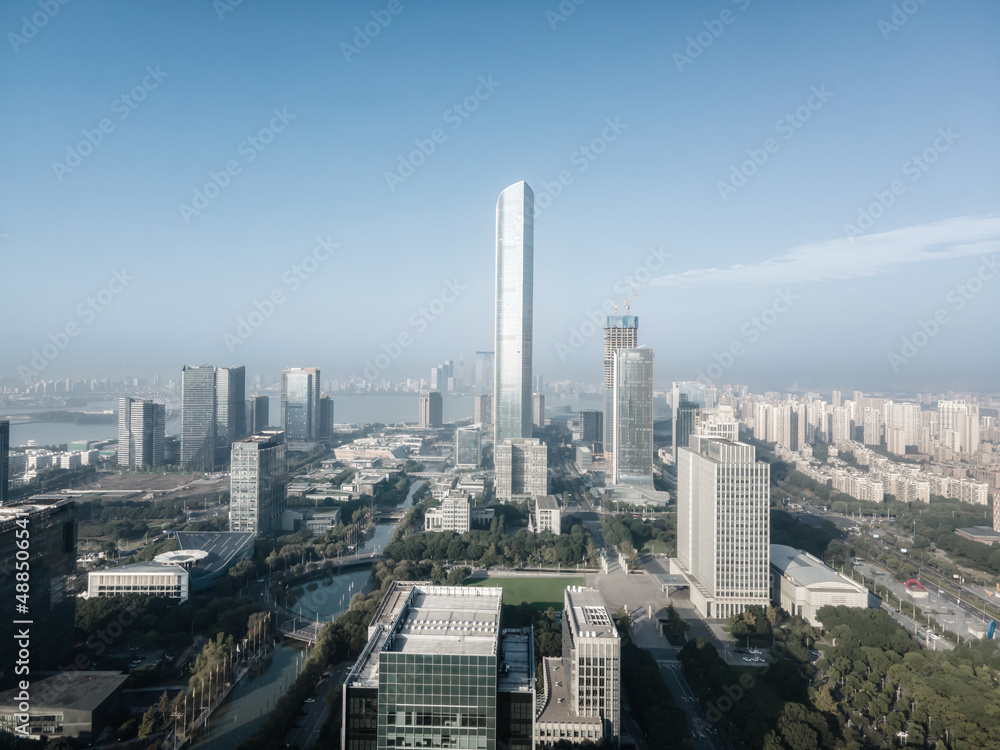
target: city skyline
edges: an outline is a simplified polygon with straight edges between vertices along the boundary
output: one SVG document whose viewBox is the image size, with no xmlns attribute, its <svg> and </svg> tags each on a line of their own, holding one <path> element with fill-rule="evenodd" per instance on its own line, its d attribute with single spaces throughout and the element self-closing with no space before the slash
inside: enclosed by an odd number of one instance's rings
<svg viewBox="0 0 1000 750">
<path fill-rule="evenodd" d="M 370 37 L 379 8 L 251 5 L 168 9 L 147 6 L 122 15 L 69 5 L 32 35 L 17 4 L 0 12 L 10 55 L 0 78 L 12 96 L 11 139 L 19 144 L 1 187 L 0 240 L 8 261 L 0 288 L 7 313 L 31 308 L 31 322 L 10 328 L 0 358 L 0 377 L 60 377 L 174 371 L 181 361 L 239 362 L 253 371 L 312 361 L 335 377 L 362 376 L 370 360 L 381 377 L 420 376 L 446 357 L 489 349 L 491 272 L 490 203 L 503 187 L 520 178 L 534 186 L 540 256 L 536 267 L 534 369 L 551 381 L 591 379 L 601 345 L 598 321 L 629 297 L 647 321 L 643 342 L 663 353 L 662 382 L 696 379 L 821 390 L 849 380 L 868 390 L 990 389 L 1000 353 L 981 338 L 981 325 L 1000 311 L 993 288 L 998 247 L 997 104 L 980 92 L 996 90 L 998 9 L 990 4 L 924 5 L 894 22 L 892 7 L 760 6 L 742 1 L 717 7 L 580 7 L 567 16 L 555 6 L 403 8 Z M 368 326 L 337 328 L 322 351 L 302 322 L 367 309 Z M 678 325 L 707 292 L 713 299 L 694 326 Z M 55 257 L 60 271 L 40 285 L 36 262 Z M 420 54 L 429 45 L 448 50 L 440 57 Z M 509 56 L 510 38 L 518 39 L 523 53 Z M 275 48 L 265 62 L 249 50 Z M 116 342 L 130 340 L 128 360 Z"/>
</svg>

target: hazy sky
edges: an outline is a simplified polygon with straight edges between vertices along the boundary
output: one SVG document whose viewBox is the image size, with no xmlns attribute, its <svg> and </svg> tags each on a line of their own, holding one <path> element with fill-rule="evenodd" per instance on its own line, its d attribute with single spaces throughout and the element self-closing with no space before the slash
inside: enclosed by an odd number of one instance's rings
<svg viewBox="0 0 1000 750">
<path fill-rule="evenodd" d="M 392 379 L 427 376 L 432 363 L 493 348 L 495 202 L 502 188 L 524 179 L 536 194 L 534 359 L 545 379 L 600 380 L 603 337 L 591 327 L 606 300 L 642 291 L 630 310 L 640 318 L 640 342 L 656 348 L 657 386 L 698 376 L 771 388 L 998 388 L 1000 304 L 1000 146 L 1000 6 L 991 2 L 581 2 L 238 2 L 9 2 L 0 8 L 0 89 L 4 94 L 4 155 L 0 172 L 0 376 L 32 366 L 46 376 L 178 373 L 183 363 L 246 364 L 251 372 L 315 365 L 331 376 L 363 375 L 368 360 Z"/>
</svg>

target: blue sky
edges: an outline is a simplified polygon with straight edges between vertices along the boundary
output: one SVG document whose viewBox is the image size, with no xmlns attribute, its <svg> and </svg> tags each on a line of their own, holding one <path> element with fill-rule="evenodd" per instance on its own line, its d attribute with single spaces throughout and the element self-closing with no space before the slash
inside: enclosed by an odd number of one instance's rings
<svg viewBox="0 0 1000 750">
<path fill-rule="evenodd" d="M 0 375 L 11 377 L 27 366 L 46 376 L 176 373 L 184 363 L 246 364 L 251 372 L 320 365 L 327 376 L 359 375 L 382 351 L 385 377 L 427 376 L 431 364 L 492 348 L 495 201 L 504 186 L 526 179 L 540 201 L 535 234 L 535 370 L 549 380 L 599 381 L 603 346 L 588 325 L 607 299 L 641 291 L 630 310 L 640 317 L 640 341 L 656 348 L 658 386 L 698 375 L 765 388 L 996 389 L 1000 284 L 990 259 L 999 254 L 1000 6 L 989 2 L 737 3 L 373 2 L 50 2 L 13 0 L 0 9 L 0 89 L 5 93 L 5 145 L 0 178 L 0 302 L 6 323 L 0 350 Z"/>
</svg>

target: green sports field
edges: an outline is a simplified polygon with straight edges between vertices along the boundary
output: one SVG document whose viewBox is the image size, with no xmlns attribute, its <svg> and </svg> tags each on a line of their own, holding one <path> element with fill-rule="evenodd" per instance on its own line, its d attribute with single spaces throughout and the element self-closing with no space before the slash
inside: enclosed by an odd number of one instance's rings
<svg viewBox="0 0 1000 750">
<path fill-rule="evenodd" d="M 544 610 L 551 606 L 560 611 L 563 606 L 565 588 L 569 586 L 586 586 L 585 579 L 581 577 L 563 577 L 541 578 L 528 577 L 506 578 L 494 578 L 470 578 L 465 581 L 465 585 L 497 587 L 502 587 L 504 604 L 513 605 L 528 603 L 539 609 Z"/>
</svg>

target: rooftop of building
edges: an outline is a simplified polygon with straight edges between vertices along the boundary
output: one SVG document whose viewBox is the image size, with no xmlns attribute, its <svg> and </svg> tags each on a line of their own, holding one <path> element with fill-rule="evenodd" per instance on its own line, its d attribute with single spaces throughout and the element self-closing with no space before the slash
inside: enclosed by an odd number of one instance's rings
<svg viewBox="0 0 1000 750">
<path fill-rule="evenodd" d="M 243 438 L 233 443 L 234 448 L 237 446 L 256 446 L 278 444 L 284 441 L 285 435 L 283 430 L 265 430 L 260 433 Z"/>
<path fill-rule="evenodd" d="M 379 654 L 384 653 L 468 655 L 484 656 L 497 655 L 502 588 L 435 586 L 427 582 L 408 582 L 396 581 L 391 587 L 377 609 L 369 626 L 369 641 L 347 680 L 355 685 L 374 687 L 378 686 Z"/>
<path fill-rule="evenodd" d="M 546 694 L 543 708 L 536 718 L 536 723 L 581 724 L 594 725 L 598 728 L 603 727 L 603 721 L 599 716 L 587 717 L 576 714 L 573 709 L 570 688 L 572 677 L 572 668 L 569 660 L 558 657 L 545 657 L 543 661 L 544 681 Z"/>
<path fill-rule="evenodd" d="M 82 711 L 92 711 L 99 707 L 105 700 L 124 684 L 129 677 L 118 672 L 108 671 L 67 671 L 45 677 L 32 679 L 31 694 L 31 713 L 39 713 L 41 709 L 61 708 Z M 0 710 L 8 713 L 8 707 L 16 706 L 17 688 L 0 693 Z"/>
<path fill-rule="evenodd" d="M 115 575 L 160 574 L 169 574 L 179 576 L 187 575 L 186 569 L 180 565 L 154 562 L 144 562 L 142 563 L 119 565 L 97 570 L 89 571 L 88 575 L 108 574 Z"/>
<path fill-rule="evenodd" d="M 0 507 L 0 521 L 11 520 L 23 515 L 35 513 L 56 507 L 61 507 L 71 502 L 75 502 L 75 497 L 60 493 L 34 495 L 25 502 L 18 504 L 8 504 Z"/>
<path fill-rule="evenodd" d="M 956 533 L 962 534 L 973 540 L 982 541 L 992 544 L 1000 542 L 1000 532 L 988 526 L 976 526 L 956 529 Z"/>
<path fill-rule="evenodd" d="M 498 692 L 530 692 L 534 687 L 534 660 L 532 627 L 515 629 L 510 627 L 502 631 L 500 642 L 500 664 L 498 676 Z"/>
<path fill-rule="evenodd" d="M 558 500 L 554 495 L 547 495 L 545 496 L 540 496 L 536 498 L 536 505 L 539 510 L 557 510 L 560 508 Z"/>
<path fill-rule="evenodd" d="M 772 544 L 770 548 L 770 563 L 786 577 L 805 587 L 816 587 L 827 588 L 831 587 L 861 589 L 865 587 L 844 577 L 815 557 L 801 550 L 786 545 Z"/>
<path fill-rule="evenodd" d="M 569 617 L 569 623 L 574 639 L 585 638 L 619 638 L 619 634 L 603 597 L 598 589 L 576 586 L 566 587 L 566 604 L 564 615 Z"/>
<path fill-rule="evenodd" d="M 206 575 L 213 575 L 222 571 L 229 567 L 253 545 L 254 534 L 247 532 L 185 532 L 177 531 L 176 536 L 181 550 L 203 550 L 208 553 L 195 567 L 193 571 L 196 575 L 200 572 Z"/>
</svg>

